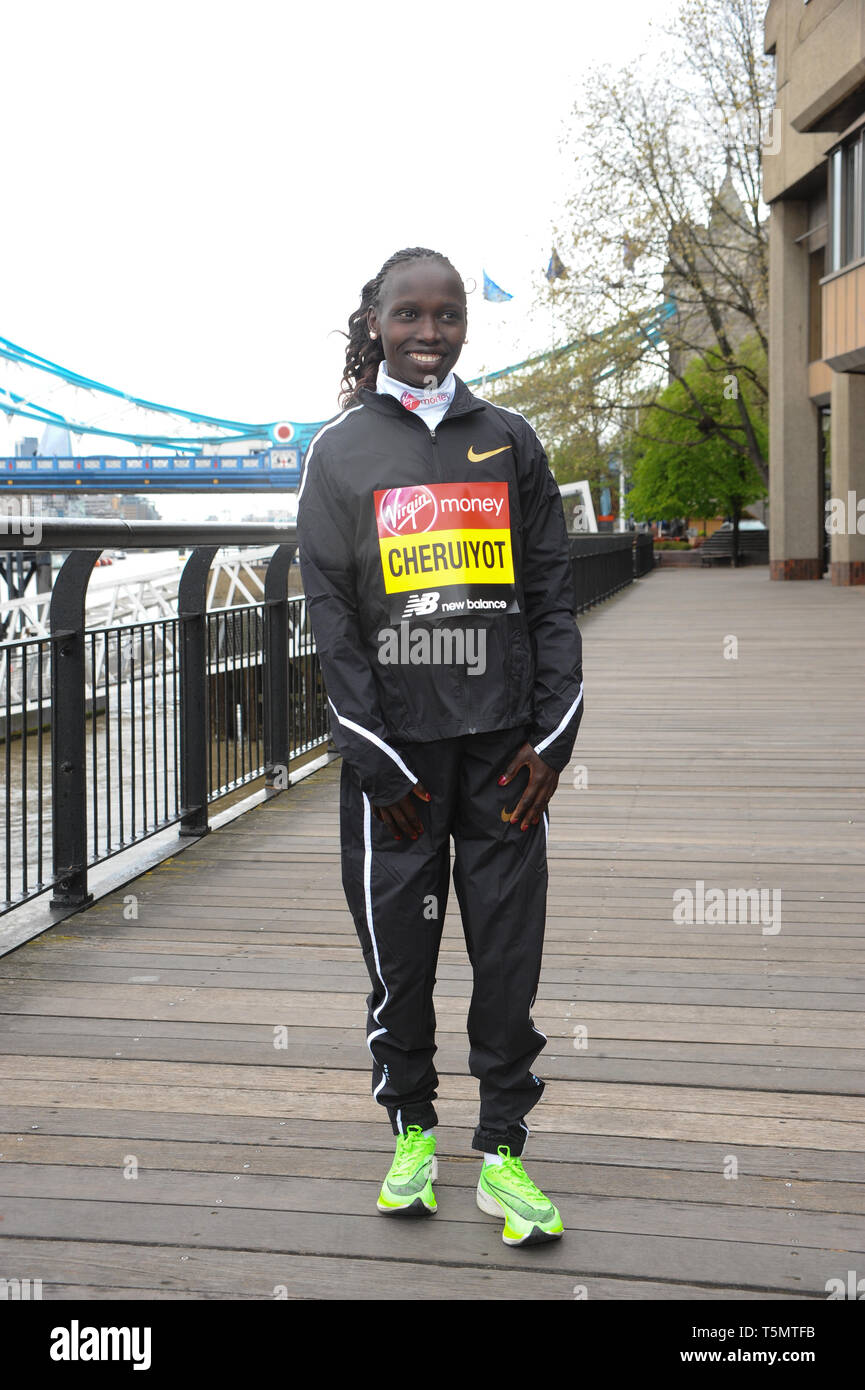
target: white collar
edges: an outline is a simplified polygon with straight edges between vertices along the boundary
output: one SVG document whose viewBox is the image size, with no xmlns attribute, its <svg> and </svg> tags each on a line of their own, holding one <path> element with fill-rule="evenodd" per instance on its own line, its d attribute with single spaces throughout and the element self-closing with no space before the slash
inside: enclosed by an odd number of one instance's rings
<svg viewBox="0 0 865 1390">
<path fill-rule="evenodd" d="M 410 409 L 417 410 L 436 409 L 446 402 L 450 404 L 455 393 L 456 381 L 453 370 L 449 371 L 443 382 L 432 390 L 422 387 L 415 388 L 390 376 L 384 358 L 379 364 L 376 383 L 376 392 L 390 394 L 405 404 L 402 397 L 407 396 L 412 403 Z"/>
</svg>

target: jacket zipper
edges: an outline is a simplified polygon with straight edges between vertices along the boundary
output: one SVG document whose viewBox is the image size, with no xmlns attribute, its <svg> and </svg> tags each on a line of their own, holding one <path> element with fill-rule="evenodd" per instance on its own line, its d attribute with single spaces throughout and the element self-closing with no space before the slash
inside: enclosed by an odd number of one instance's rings
<svg viewBox="0 0 865 1390">
<path fill-rule="evenodd" d="M 437 431 L 440 425 L 431 430 L 418 418 L 410 416 L 417 426 L 429 434 L 431 445 L 431 460 L 435 481 L 440 483 L 444 481 L 441 466 L 438 446 Z M 459 680 L 455 668 L 453 672 L 454 688 L 461 693 L 465 703 L 464 716 L 468 723 L 471 717 L 470 677 L 467 671 L 463 680 Z M 457 416 L 449 417 L 453 419 L 461 418 L 471 412 L 462 410 Z M 475 726 L 469 724 L 468 731 L 471 735 L 476 732 Z"/>
<path fill-rule="evenodd" d="M 464 717 L 469 724 L 468 732 L 474 735 L 475 729 L 470 722 L 471 718 L 470 677 L 466 669 L 465 677 L 461 680 L 457 677 L 454 681 L 454 688 L 462 692 L 465 703 Z M 443 479 L 441 467 L 436 428 L 429 431 L 432 448 L 433 471 L 437 481 L 442 483 Z"/>
<path fill-rule="evenodd" d="M 432 453 L 433 471 L 438 482 L 443 481 L 441 473 L 440 462 L 436 429 L 433 429 L 429 432 L 432 445 Z"/>
</svg>

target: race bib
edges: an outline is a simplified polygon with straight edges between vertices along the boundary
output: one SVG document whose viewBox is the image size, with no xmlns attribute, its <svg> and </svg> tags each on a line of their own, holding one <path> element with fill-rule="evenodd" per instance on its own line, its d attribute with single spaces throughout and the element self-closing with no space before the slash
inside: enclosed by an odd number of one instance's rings
<svg viewBox="0 0 865 1390">
<path fill-rule="evenodd" d="M 391 621 L 424 616 L 463 617 L 518 611 L 515 591 L 507 482 L 460 482 L 391 488 L 373 493 L 384 588 L 390 600 Z"/>
</svg>

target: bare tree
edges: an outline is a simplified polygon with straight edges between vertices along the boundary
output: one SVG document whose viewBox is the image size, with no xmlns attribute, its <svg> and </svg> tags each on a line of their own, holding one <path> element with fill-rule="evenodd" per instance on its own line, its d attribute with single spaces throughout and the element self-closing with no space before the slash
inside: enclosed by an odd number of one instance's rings
<svg viewBox="0 0 865 1390">
<path fill-rule="evenodd" d="M 567 438 L 567 419 L 591 420 L 598 439 L 638 433 L 644 408 L 672 380 L 682 383 L 684 408 L 699 422 L 701 438 L 716 438 L 749 461 L 768 482 L 768 463 L 755 417 L 766 409 L 767 217 L 760 199 L 760 161 L 775 99 L 772 64 L 762 53 L 763 5 L 753 0 L 685 0 L 666 38 L 671 46 L 663 56 L 624 71 L 594 70 L 575 109 L 567 143 L 574 160 L 574 183 L 567 201 L 567 224 L 556 229 L 557 246 L 570 274 L 545 289 L 572 350 L 510 382 L 496 394 L 532 407 L 555 437 Z M 735 415 L 711 409 L 714 394 L 698 398 L 685 375 L 695 356 L 734 382 Z M 740 351 L 743 342 L 757 338 L 763 352 Z"/>
</svg>

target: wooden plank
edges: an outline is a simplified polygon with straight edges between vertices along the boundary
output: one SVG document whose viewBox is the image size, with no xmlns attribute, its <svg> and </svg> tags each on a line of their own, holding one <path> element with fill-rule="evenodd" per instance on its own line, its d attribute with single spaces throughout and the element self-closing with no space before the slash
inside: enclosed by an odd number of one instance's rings
<svg viewBox="0 0 865 1390">
<path fill-rule="evenodd" d="M 317 968 L 285 962 L 281 967 L 266 962 L 220 961 L 176 965 L 170 958 L 141 956 L 120 962 L 101 960 L 54 963 L 37 962 L 6 969 L 5 980 L 90 981 L 97 983 L 156 983 L 199 987 L 283 989 L 321 991 L 326 987 L 355 995 L 368 989 L 368 978 L 362 962 L 323 963 Z M 636 989 L 645 1000 L 657 994 L 680 997 L 684 1002 L 704 1001 L 709 1005 L 727 997 L 740 997 L 752 1007 L 760 1007 L 770 1000 L 775 1008 L 807 1006 L 814 1010 L 833 1009 L 851 1013 L 865 1006 L 861 985 L 847 978 L 834 980 L 816 976 L 793 989 L 780 987 L 778 974 L 769 980 L 763 970 L 747 975 L 729 974 L 722 989 L 717 988 L 717 973 L 681 977 L 675 972 L 656 973 L 628 968 L 612 972 L 573 966 L 570 970 L 544 972 L 538 998 L 545 1002 L 573 997 L 575 982 L 584 998 L 614 990 L 626 997 Z M 470 969 L 444 966 L 437 978 L 441 998 L 465 998 L 471 991 Z"/>
<path fill-rule="evenodd" d="M 361 1300 L 402 1299 L 410 1286 L 413 1300 L 549 1300 L 574 1298 L 574 1276 L 565 1273 L 496 1269 L 494 1279 L 487 1267 L 426 1264 L 417 1259 L 397 1262 L 371 1259 L 285 1255 L 201 1247 L 185 1254 L 180 1246 L 137 1246 L 134 1264 L 130 1264 L 129 1246 L 90 1241 L 85 1247 L 70 1241 L 12 1239 L 3 1243 L 14 1268 L 43 1270 L 45 1300 L 116 1297 L 142 1299 L 155 1296 L 147 1281 L 160 1280 L 159 1296 L 169 1298 L 271 1298 Z M 632 1299 L 710 1301 L 729 1298 L 729 1288 L 718 1286 L 594 1277 L 590 1288 L 595 1299 Z M 802 1301 L 804 1294 L 749 1290 L 738 1292 L 738 1299 Z M 66 1282 L 76 1274 L 89 1280 L 86 1285 Z"/>
<path fill-rule="evenodd" d="M 865 1192 L 855 1184 L 759 1177 L 743 1172 L 734 1181 L 723 1177 L 720 1165 L 711 1173 L 545 1160 L 532 1160 L 532 1170 L 538 1184 L 560 1192 L 698 1202 L 865 1215 Z M 358 1148 L 243 1147 L 241 1158 L 235 1145 L 193 1141 L 180 1144 L 137 1139 L 134 1152 L 142 1170 L 198 1173 L 285 1176 L 380 1182 L 390 1158 L 377 1150 Z M 29 1133 L 23 1136 L 0 1134 L 0 1154 L 25 1174 L 32 1164 L 123 1168 L 132 1140 Z M 438 1146 L 447 1187 L 475 1187 L 480 1156 L 454 1153 Z M 0 1186 L 6 1192 L 7 1165 L 0 1166 Z"/>
<path fill-rule="evenodd" d="M 202 997 L 204 991 L 177 994 L 157 1005 L 151 996 L 128 997 L 119 986 L 106 990 L 85 990 L 82 999 L 66 993 L 24 998 L 27 984 L 16 987 L 16 1014 L 79 1018 L 91 1017 L 95 1010 L 104 1019 L 143 1019 L 145 1009 L 148 1020 L 171 1019 L 204 1022 L 217 1019 L 273 1026 L 313 1027 L 321 1023 L 322 1011 L 315 994 L 292 1005 L 273 1002 L 264 991 L 248 1002 L 237 1000 L 229 990 L 218 1003 Z M 816 1019 L 811 1029 L 773 1025 L 725 1026 L 722 1018 L 715 1023 L 693 1022 L 633 1022 L 617 1018 L 593 1018 L 590 1033 L 595 1040 L 607 1038 L 747 1043 L 800 1046 L 805 1039 L 819 1057 L 819 1049 L 858 1046 L 857 1030 L 821 1027 Z M 550 1039 L 573 1039 L 573 1025 L 593 1017 L 585 1011 L 566 1020 L 555 1019 L 536 1009 L 535 1018 Z M 443 1007 L 438 1013 L 438 1032 L 465 1035 L 465 1009 L 460 1013 Z M 334 1028 L 352 1028 L 358 1024 L 358 1007 L 331 1007 L 327 1015 Z"/>
<path fill-rule="evenodd" d="M 165 1111 L 105 1110 L 83 1106 L 73 1109 L 47 1105 L 5 1105 L 4 1118 L 19 1126 L 14 1141 L 23 1143 L 35 1131 L 65 1135 L 94 1135 L 135 1140 L 158 1137 L 177 1143 L 208 1141 L 238 1145 L 322 1147 L 334 1141 L 331 1117 L 318 1121 L 314 1119 L 173 1113 Z M 581 1134 L 577 1141 L 573 1135 L 532 1129 L 530 1154 L 553 1161 L 583 1160 L 618 1166 L 668 1166 L 682 1171 L 717 1172 L 725 1160 L 728 1146 L 689 1140 L 680 1141 L 641 1136 Z M 792 1179 L 822 1179 L 861 1184 L 863 1163 L 860 1153 L 803 1149 L 787 1143 L 783 1146 L 741 1146 L 742 1162 L 749 1174 Z M 341 1130 L 345 1144 L 392 1154 L 394 1144 L 389 1125 L 370 1103 L 364 1120 L 348 1120 Z M 450 1119 L 438 1129 L 442 1151 L 473 1155 L 470 1145 L 475 1119 L 462 1126 Z"/>
<path fill-rule="evenodd" d="M 165 1206 L 258 1212 L 379 1217 L 375 1206 L 383 1174 L 371 1181 L 343 1177 L 338 1183 L 315 1176 L 267 1175 L 248 1173 L 176 1172 L 139 1167 L 136 1179 L 124 1177 L 124 1167 L 57 1166 L 13 1163 L 0 1166 L 0 1189 L 4 1202 L 31 1197 L 51 1202 L 96 1202 L 106 1204 Z M 670 1195 L 663 1199 L 645 1196 L 639 1198 L 571 1193 L 556 1184 L 547 1191 L 568 1224 L 577 1223 L 581 1231 L 625 1232 L 716 1240 L 744 1240 L 760 1244 L 807 1247 L 856 1254 L 865 1253 L 865 1223 L 860 1216 L 833 1212 L 734 1206 L 712 1202 L 710 1190 L 726 1185 L 720 1172 L 712 1185 L 706 1177 L 703 1200 L 687 1202 Z M 476 1207 L 475 1196 L 477 1161 L 470 1164 L 475 1181 L 453 1186 L 443 1163 L 436 1188 L 440 1216 L 475 1225 L 486 1225 L 488 1218 Z"/>
<path fill-rule="evenodd" d="M 844 1055 L 840 1048 L 833 1056 L 832 1067 L 784 1065 L 779 1048 L 774 1061 L 765 1057 L 763 1065 L 748 1064 L 732 1056 L 722 1056 L 713 1061 L 685 1061 L 666 1055 L 669 1044 L 627 1044 L 605 1043 L 600 1055 L 572 1052 L 563 1056 L 544 1052 L 536 1067 L 545 1080 L 630 1081 L 705 1086 L 735 1086 L 746 1089 L 862 1096 L 865 1092 L 865 1076 L 859 1060 L 839 1064 L 837 1058 Z M 263 1047 L 272 1048 L 272 1034 L 250 1042 L 219 1035 L 218 1027 L 209 1037 L 184 1038 L 172 1033 L 157 1037 L 132 1036 L 130 1024 L 130 1032 L 122 1037 L 116 1034 L 113 1056 L 144 1058 L 162 1061 L 261 1063 Z M 310 1038 L 306 1030 L 292 1028 L 282 1059 L 283 1066 L 324 1067 L 331 1066 L 368 1073 L 369 1059 L 362 1028 L 357 1027 L 347 1036 L 345 1030 L 318 1030 L 322 1039 Z M 29 1056 L 102 1057 L 105 1053 L 105 1032 L 75 1033 L 79 1020 L 48 1020 L 69 1025 L 63 1036 L 38 1033 L 26 1038 Z M 441 1042 L 436 1059 L 440 1075 L 465 1073 L 468 1043 Z M 0 1054 L 19 1053 L 24 1045 L 19 1035 L 0 1036 Z M 145 1026 L 138 1020 L 133 1026 L 139 1030 Z M 749 1050 L 760 1057 L 760 1049 Z"/>
<path fill-rule="evenodd" d="M 268 1091 L 281 1083 L 284 1071 L 293 1094 L 350 1094 L 358 1085 L 358 1072 L 334 1068 L 287 1068 L 281 1064 L 236 1066 L 154 1062 L 123 1059 L 86 1059 L 0 1055 L 0 1077 L 10 1081 L 61 1082 L 142 1086 L 148 1090 L 161 1087 L 186 1090 L 204 1085 L 226 1093 L 257 1090 Z M 555 1089 L 557 1104 L 578 1107 L 622 1108 L 713 1115 L 717 1113 L 718 1093 L 710 1089 L 560 1081 Z M 865 1134 L 865 1107 L 858 1097 L 777 1094 L 726 1090 L 724 1104 L 727 1115 L 823 1119 L 849 1123 L 849 1132 L 854 1135 L 860 1126 Z M 453 1075 L 447 1078 L 448 1097 L 455 1099 L 474 1099 L 477 1084 L 472 1077 Z"/>
<path fill-rule="evenodd" d="M 477 1085 L 467 1074 L 465 1020 L 471 979 L 453 893 L 445 922 L 437 989 L 443 1210 L 419 1240 L 369 1210 L 394 1140 L 373 1099 L 363 1035 L 367 978 L 340 885 L 336 763 L 0 961 L 0 1070 L 8 1119 L 0 1143 L 0 1184 L 13 1250 L 53 1256 L 62 1287 L 90 1297 L 271 1297 L 279 1268 L 292 1297 L 482 1297 L 569 1298 L 578 1279 L 597 1297 L 825 1297 L 825 1283 L 861 1259 L 865 1164 L 865 881 L 861 827 L 865 805 L 865 755 L 861 727 L 862 650 L 849 629 L 865 594 L 818 585 L 771 585 L 762 572 L 656 574 L 582 622 L 594 696 L 574 759 L 589 769 L 589 789 L 577 791 L 565 773 L 551 809 L 551 871 L 545 963 L 534 1019 L 550 1039 L 538 1062 L 549 1089 L 531 1117 L 530 1171 L 568 1206 L 566 1241 L 532 1259 L 507 1249 L 473 1203 Z M 673 893 L 702 879 L 707 886 L 780 888 L 783 926 L 775 936 L 746 921 L 683 928 L 672 920 Z M 143 1172 L 131 1192 L 118 1167 L 125 1153 L 138 1154 Z M 723 636 L 738 635 L 739 660 L 722 659 Z M 124 920 L 124 896 L 137 895 L 138 920 Z M 287 1026 L 285 1051 L 272 1049 L 274 1024 Z M 573 1048 L 575 1025 L 588 1026 L 588 1049 Z M 740 1162 L 736 1182 L 722 1176 L 728 1154 Z M 626 649 L 633 679 L 625 689 L 618 673 Z"/>
<path fill-rule="evenodd" d="M 118 948 L 141 959 L 155 955 L 174 957 L 177 952 L 193 957 L 205 956 L 214 960 L 241 959 L 281 962 L 337 962 L 356 965 L 359 944 L 342 936 L 322 937 L 311 943 L 284 933 L 279 942 L 265 941 L 260 936 L 224 930 L 217 942 L 212 933 L 186 930 L 180 938 L 175 931 L 126 925 L 89 929 L 85 936 L 52 939 L 49 934 L 30 943 L 35 947 L 43 941 L 52 958 L 80 960 L 87 949 L 111 954 L 111 960 L 119 960 Z M 682 943 L 671 945 L 656 939 L 641 943 L 641 953 L 634 952 L 633 944 L 606 939 L 602 942 L 571 931 L 565 940 L 548 936 L 544 959 L 544 979 L 548 970 L 570 972 L 585 961 L 596 969 L 657 969 L 661 964 L 673 972 L 703 971 L 707 963 L 721 960 L 744 971 L 754 968 L 766 969 L 765 957 L 755 954 L 748 958 L 742 949 L 688 945 L 686 954 Z M 795 959 L 789 956 L 773 963 L 773 977 L 811 976 L 819 964 L 823 976 L 847 980 L 848 966 L 858 953 L 855 949 L 828 951 L 822 939 L 811 948 L 798 944 Z M 443 940 L 439 960 L 444 968 L 457 969 L 467 961 L 464 946 L 457 950 L 447 935 Z"/>
<path fill-rule="evenodd" d="M 729 1240 L 647 1235 L 640 1230 L 594 1231 L 572 1221 L 564 1240 L 523 1250 L 506 1247 L 501 1240 L 501 1223 L 491 1217 L 475 1221 L 472 1195 L 453 1193 L 453 1218 L 435 1218 L 423 1223 L 423 1263 L 453 1266 L 484 1264 L 492 1270 L 529 1266 L 535 1270 L 566 1272 L 591 1288 L 592 1277 L 637 1277 L 649 1271 L 661 1282 L 727 1284 L 730 1289 L 762 1289 L 824 1297 L 827 1279 L 840 1277 L 850 1252 L 809 1247 Z M 4 1201 L 4 1234 L 11 1237 L 106 1242 L 120 1228 L 131 1246 L 163 1245 L 170 1241 L 189 1251 L 204 1248 L 368 1258 L 373 1249 L 379 1259 L 417 1261 L 420 1242 L 416 1223 L 393 1222 L 379 1216 L 294 1212 L 288 1214 L 242 1209 L 78 1200 L 52 1201 L 11 1197 Z"/>
<path fill-rule="evenodd" d="M 178 1047 L 177 1058 L 183 1061 L 185 1048 L 209 1042 L 224 1042 L 231 1048 L 241 1049 L 246 1042 L 255 1046 L 247 1055 L 260 1061 L 262 1043 L 273 1047 L 273 1030 L 263 1025 L 222 1021 L 190 1022 L 171 1017 L 165 1020 L 19 1015 L 7 1015 L 0 1023 L 0 1045 L 5 1053 L 20 1052 L 32 1056 L 54 1051 L 58 1043 L 74 1045 L 76 1038 L 101 1049 L 98 1055 L 106 1055 L 106 1035 L 122 1045 L 132 1041 L 143 1045 L 159 1039 Z M 791 1045 L 682 1042 L 636 1038 L 629 1040 L 606 1038 L 602 1041 L 604 1058 L 671 1060 L 702 1066 L 709 1064 L 732 1064 L 744 1067 L 765 1066 L 772 1071 L 785 1067 L 803 1070 L 815 1060 L 812 1047 Z M 299 1047 L 321 1045 L 331 1052 L 335 1047 L 352 1060 L 345 1065 L 356 1067 L 358 1045 L 363 1049 L 360 1069 L 370 1067 L 363 1023 L 365 1011 L 362 1005 L 353 1025 L 347 1028 L 322 1026 L 302 1027 L 288 1022 L 289 1054 L 297 1057 Z M 820 1049 L 819 1066 L 810 1067 L 817 1074 L 831 1069 L 853 1072 L 848 1081 L 853 1085 L 862 1066 L 861 1049 L 841 1047 Z M 592 1053 L 575 1049 L 568 1033 L 560 1039 L 567 1044 L 564 1054 L 555 1042 L 540 1054 L 545 1066 L 552 1059 L 573 1061 L 580 1069 L 592 1062 Z M 463 1062 L 467 1053 L 467 1039 L 445 1034 L 439 1055 L 446 1051 Z M 193 1054 L 207 1060 L 206 1046 Z"/>
<path fill-rule="evenodd" d="M 9 1104 L 41 1103 L 73 1109 L 85 1099 L 90 1108 L 159 1109 L 201 1114 L 268 1115 L 313 1119 L 332 1119 L 335 1113 L 346 1120 L 362 1119 L 369 1109 L 368 1088 L 358 1077 L 353 1091 L 277 1089 L 249 1091 L 204 1086 L 164 1087 L 110 1083 L 8 1080 L 3 1087 Z M 658 1111 L 595 1106 L 581 1107 L 558 1105 L 545 1099 L 542 1109 L 533 1115 L 534 1130 L 554 1129 L 569 1134 L 597 1133 L 700 1140 L 727 1144 L 782 1145 L 786 1142 L 800 1147 L 865 1152 L 865 1125 L 824 1120 L 683 1112 L 665 1114 Z M 477 1102 L 440 1098 L 436 1105 L 444 1123 L 476 1124 Z"/>
<path fill-rule="evenodd" d="M 50 986 L 37 981 L 15 980 L 13 1001 L 10 980 L 0 973 L 0 1013 L 27 1012 L 28 1003 L 44 1004 L 49 1012 L 57 1012 L 57 1006 L 66 1004 L 74 1016 L 78 1004 L 99 1000 L 101 1014 L 106 1007 L 137 1006 L 152 1017 L 154 1011 L 185 1002 L 197 1011 L 211 1009 L 215 1017 L 260 1016 L 265 1009 L 269 1017 L 301 1018 L 311 1007 L 321 1016 L 332 1013 L 335 1019 L 352 1005 L 352 991 L 300 991 L 288 989 L 225 989 L 215 986 L 190 986 L 186 995 L 183 986 L 162 986 L 157 983 L 105 985 L 90 980 L 50 982 Z M 853 1009 L 809 1009 L 761 1006 L 754 1007 L 668 1004 L 655 1002 L 593 1000 L 587 997 L 574 1000 L 574 994 L 583 992 L 578 986 L 563 993 L 562 999 L 574 1009 L 579 1008 L 582 1020 L 624 1019 L 682 1023 L 722 1024 L 726 1038 L 732 1037 L 738 1025 L 763 1026 L 780 1031 L 813 1028 L 827 1038 L 831 1032 L 847 1032 L 849 1045 L 863 1046 L 862 1014 Z M 444 1020 L 463 1014 L 468 996 L 441 995 L 441 1013 Z M 189 1016 L 189 1008 L 177 1016 Z"/>
</svg>

